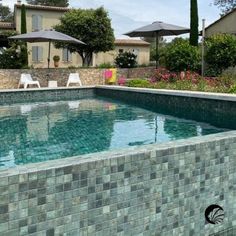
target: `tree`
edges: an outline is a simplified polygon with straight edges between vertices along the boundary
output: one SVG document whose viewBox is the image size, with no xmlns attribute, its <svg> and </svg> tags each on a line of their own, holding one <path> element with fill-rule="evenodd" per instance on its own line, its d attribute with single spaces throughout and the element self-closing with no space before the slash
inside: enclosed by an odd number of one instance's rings
<svg viewBox="0 0 236 236">
<path fill-rule="evenodd" d="M 190 70 L 191 71 L 198 71 L 199 67 L 200 57 L 199 51 L 197 47 L 190 45 L 189 40 L 180 38 L 175 38 L 173 41 L 166 46 L 165 53 L 164 55 L 166 68 L 171 71 L 178 72 Z"/>
<path fill-rule="evenodd" d="M 19 69 L 24 67 L 25 65 L 23 61 L 23 57 L 22 53 L 23 52 L 18 50 L 19 47 L 23 47 L 21 42 L 15 41 L 10 40 L 9 42 L 8 37 L 16 35 L 18 33 L 15 31 L 3 31 L 5 32 L 1 32 L 2 37 L 4 34 L 6 41 L 7 42 L 8 42 L 7 48 L 2 50 L 1 49 L 0 58 L 0 69 Z"/>
<path fill-rule="evenodd" d="M 190 13 L 191 11 L 190 16 L 191 14 L 190 21 L 190 44 L 193 46 L 198 46 L 198 5 L 197 0 L 191 0 Z"/>
<path fill-rule="evenodd" d="M 5 5 L 0 4 L 0 21 L 7 22 L 12 22 L 13 20 L 13 14 L 11 10 L 8 6 L 3 6 Z"/>
<path fill-rule="evenodd" d="M 214 3 L 214 4 L 220 8 L 223 14 L 226 14 L 232 10 L 236 8 L 236 0 L 215 0 Z"/>
<path fill-rule="evenodd" d="M 64 7 L 68 7 L 69 5 L 69 1 L 67 0 L 26 0 L 27 3 L 33 5 L 40 5 L 49 6 Z"/>
<path fill-rule="evenodd" d="M 22 4 L 21 11 L 21 34 L 23 34 L 27 33 L 26 20 L 26 8 L 24 4 Z M 23 64 L 28 65 L 28 56 L 27 47 L 27 43 L 24 43 L 22 47 L 21 48 L 22 56 L 23 58 L 22 57 Z"/>
<path fill-rule="evenodd" d="M 206 54 L 205 58 L 208 66 L 209 71 L 211 72 L 210 76 L 216 76 L 220 74 L 221 72 L 229 67 L 232 67 L 236 65 L 236 39 L 233 35 L 229 34 L 217 34 L 210 37 L 206 40 Z"/>
<path fill-rule="evenodd" d="M 63 48 L 67 47 L 71 52 L 77 52 L 81 57 L 84 65 L 91 65 L 92 57 L 92 53 L 105 52 L 114 49 L 114 34 L 113 30 L 111 26 L 111 21 L 108 17 L 108 13 L 103 9 L 105 8 L 101 7 L 97 9 L 75 9 L 68 12 L 64 14 L 61 19 L 61 23 L 54 28 L 58 31 L 61 32 L 83 41 L 86 45 L 65 44 L 61 43 L 57 43 L 54 45 L 58 48 Z"/>
</svg>

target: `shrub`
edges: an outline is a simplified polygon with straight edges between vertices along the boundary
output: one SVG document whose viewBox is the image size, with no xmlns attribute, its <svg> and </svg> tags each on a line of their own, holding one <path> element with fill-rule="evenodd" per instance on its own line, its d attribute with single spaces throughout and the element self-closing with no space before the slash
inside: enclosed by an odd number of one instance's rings
<svg viewBox="0 0 236 236">
<path fill-rule="evenodd" d="M 189 70 L 194 71 L 198 70 L 200 62 L 200 54 L 198 48 L 190 45 L 188 40 L 180 39 L 181 38 L 177 39 L 176 39 L 171 43 L 167 46 L 165 56 L 164 54 L 165 60 L 165 64 L 167 68 L 171 71 L 173 71 L 177 72 Z"/>
<path fill-rule="evenodd" d="M 110 63 L 103 63 L 99 65 L 98 68 L 103 69 L 107 69 L 115 67 Z"/>
<path fill-rule="evenodd" d="M 154 73 L 151 78 L 151 82 L 162 81 L 171 82 L 175 82 L 178 78 L 177 74 L 175 73 L 170 72 L 170 71 L 164 68 L 159 67 L 161 68 L 156 69 Z"/>
<path fill-rule="evenodd" d="M 55 62 L 59 62 L 60 60 L 60 56 L 56 55 L 53 56 L 53 61 Z"/>
<path fill-rule="evenodd" d="M 22 51 L 18 52 L 17 51 L 17 44 L 13 44 L 13 46 L 12 47 L 5 50 L 0 54 L 0 69 L 20 69 L 25 66 L 24 56 L 22 56 Z"/>
<path fill-rule="evenodd" d="M 236 79 L 236 66 L 234 67 L 230 67 L 225 70 L 222 72 L 222 76 L 226 75 L 231 76 L 231 77 Z"/>
<path fill-rule="evenodd" d="M 126 85 L 129 87 L 150 87 L 150 85 L 151 85 L 149 81 L 142 79 L 136 79 L 128 81 Z"/>
<path fill-rule="evenodd" d="M 115 63 L 118 67 L 123 68 L 133 68 L 137 66 L 137 60 L 136 62 L 137 57 L 134 53 L 128 52 L 122 52 L 124 53 L 119 53 L 119 54 L 115 59 Z"/>
<path fill-rule="evenodd" d="M 206 54 L 205 58 L 209 68 L 213 74 L 211 75 L 214 76 L 219 75 L 223 70 L 236 64 L 236 40 L 235 36 L 227 34 L 218 34 L 211 37 L 206 40 Z"/>
</svg>

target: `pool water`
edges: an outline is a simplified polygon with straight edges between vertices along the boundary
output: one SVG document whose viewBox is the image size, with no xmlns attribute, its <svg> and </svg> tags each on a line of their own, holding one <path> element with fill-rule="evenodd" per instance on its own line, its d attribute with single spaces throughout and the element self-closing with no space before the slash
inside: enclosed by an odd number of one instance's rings
<svg viewBox="0 0 236 236">
<path fill-rule="evenodd" d="M 65 101 L 24 104 L 16 104 L 9 106 L 0 106 L 0 168 L 35 162 L 39 162 L 108 150 L 118 149 L 138 145 L 160 143 L 180 139 L 216 133 L 225 131 L 225 129 L 215 127 L 205 123 L 200 123 L 195 121 L 180 119 L 176 117 L 161 114 L 148 110 L 109 99 L 96 98 L 71 101 Z"/>
</svg>

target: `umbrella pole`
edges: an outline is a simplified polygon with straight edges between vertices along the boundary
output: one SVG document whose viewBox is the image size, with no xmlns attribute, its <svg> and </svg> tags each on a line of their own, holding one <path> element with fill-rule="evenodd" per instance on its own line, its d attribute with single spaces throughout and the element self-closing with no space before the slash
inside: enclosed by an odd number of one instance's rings
<svg viewBox="0 0 236 236">
<path fill-rule="evenodd" d="M 48 57 L 48 70 L 50 66 L 50 57 L 51 45 L 51 41 L 50 39 L 49 44 Z"/>
<path fill-rule="evenodd" d="M 159 43 L 159 39 L 157 31 L 156 33 L 156 70 L 158 68 L 159 64 L 158 51 Z"/>
</svg>

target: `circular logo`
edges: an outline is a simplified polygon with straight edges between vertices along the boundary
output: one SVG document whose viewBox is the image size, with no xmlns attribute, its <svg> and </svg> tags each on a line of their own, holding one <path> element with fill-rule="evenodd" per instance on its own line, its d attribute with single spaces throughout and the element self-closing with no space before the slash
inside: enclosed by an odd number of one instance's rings
<svg viewBox="0 0 236 236">
<path fill-rule="evenodd" d="M 210 205 L 205 211 L 205 217 L 207 222 L 211 224 L 218 224 L 222 222 L 223 222 L 224 216 L 224 211 L 222 207 L 218 205 L 212 204 L 214 205 Z"/>
</svg>

